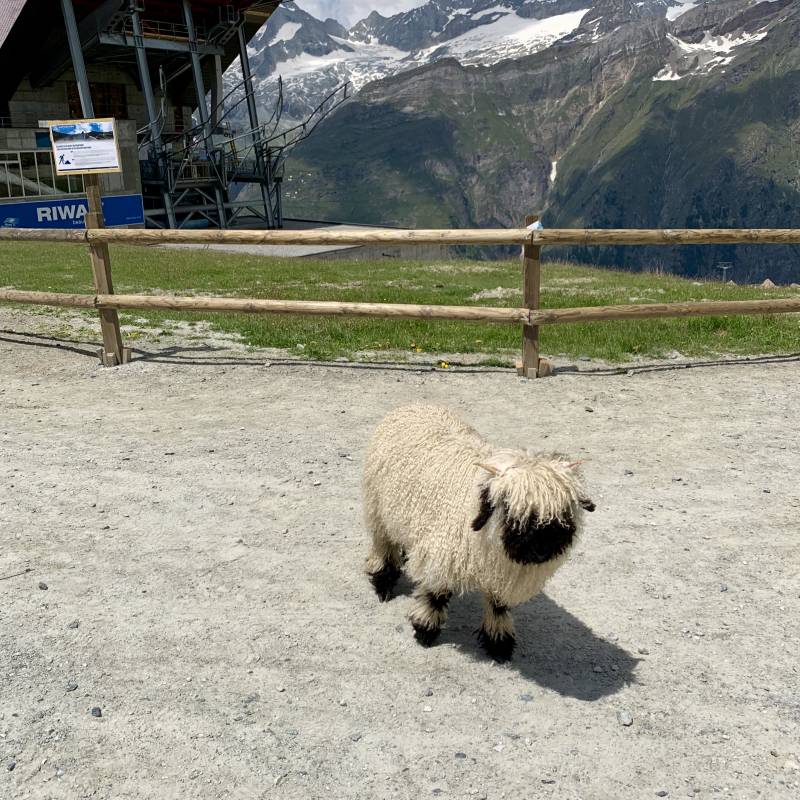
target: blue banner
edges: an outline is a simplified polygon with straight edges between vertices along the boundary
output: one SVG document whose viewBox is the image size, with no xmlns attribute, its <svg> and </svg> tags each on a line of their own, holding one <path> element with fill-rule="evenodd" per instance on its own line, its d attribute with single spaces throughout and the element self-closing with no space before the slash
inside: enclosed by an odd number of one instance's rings
<svg viewBox="0 0 800 800">
<path fill-rule="evenodd" d="M 32 228 L 84 228 L 88 205 L 86 198 L 82 196 L 75 196 L 65 199 L 48 199 L 11 203 L 0 203 L 0 226 L 5 227 Z M 144 212 L 141 194 L 102 197 L 102 204 L 105 223 L 108 227 L 144 224 Z"/>
</svg>

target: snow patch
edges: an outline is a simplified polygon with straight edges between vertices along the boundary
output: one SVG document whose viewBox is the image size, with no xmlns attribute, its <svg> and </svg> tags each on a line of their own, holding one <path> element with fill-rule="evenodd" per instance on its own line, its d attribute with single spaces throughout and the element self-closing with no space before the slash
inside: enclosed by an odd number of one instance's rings
<svg viewBox="0 0 800 800">
<path fill-rule="evenodd" d="M 293 22 L 287 22 L 282 25 L 270 42 L 268 46 L 273 46 L 280 43 L 290 41 L 302 27 L 302 24 Z"/>
<path fill-rule="evenodd" d="M 737 36 L 712 36 L 708 31 L 699 43 L 686 42 L 668 33 L 668 38 L 674 47 L 674 55 L 669 64 L 653 77 L 653 81 L 673 81 L 696 75 L 706 75 L 718 68 L 726 66 L 733 61 L 739 48 L 756 43 L 767 36 L 766 30 L 756 33 L 743 33 Z"/>
<path fill-rule="evenodd" d="M 696 0 L 681 0 L 677 6 L 669 8 L 666 13 L 666 20 L 673 21 L 677 19 L 685 13 L 698 6 L 699 2 Z"/>
<path fill-rule="evenodd" d="M 443 43 L 416 53 L 413 59 L 418 63 L 428 63 L 434 58 L 453 57 L 465 65 L 488 65 L 504 59 L 514 58 L 538 52 L 577 29 L 588 8 L 542 19 L 525 19 L 510 11 L 489 24 L 482 25 Z"/>
<path fill-rule="evenodd" d="M 557 176 L 558 168 L 558 160 L 554 160 L 551 165 L 550 180 L 550 185 L 554 184 Z"/>
</svg>

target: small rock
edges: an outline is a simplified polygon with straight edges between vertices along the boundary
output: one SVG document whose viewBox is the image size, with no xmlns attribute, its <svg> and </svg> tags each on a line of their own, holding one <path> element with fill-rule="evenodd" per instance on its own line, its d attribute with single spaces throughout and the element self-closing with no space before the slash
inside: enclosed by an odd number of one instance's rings
<svg viewBox="0 0 800 800">
<path fill-rule="evenodd" d="M 423 711 L 426 712 L 430 712 L 432 711 L 432 707 L 428 705 L 426 705 L 423 707 Z"/>
<path fill-rule="evenodd" d="M 664 789 L 661 789 L 655 792 L 656 796 L 661 797 L 667 797 L 669 794 L 668 790 Z"/>
<path fill-rule="evenodd" d="M 721 584 L 720 587 L 720 592 L 724 592 L 723 593 L 728 591 L 728 586 L 725 584 Z"/>
<path fill-rule="evenodd" d="M 39 582 L 38 584 L 38 588 L 41 590 L 46 590 L 48 589 L 48 585 L 44 582 Z"/>
<path fill-rule="evenodd" d="M 800 764 L 793 760 L 789 759 L 783 765 L 783 770 L 788 771 L 796 771 L 800 770 Z"/>
<path fill-rule="evenodd" d="M 590 357 L 585 355 L 581 355 L 578 359 L 579 361 L 586 362 L 590 361 L 591 359 Z"/>
<path fill-rule="evenodd" d="M 66 686 L 66 690 L 67 692 L 71 692 L 77 690 L 78 686 L 78 684 L 74 682 L 68 682 Z"/>
<path fill-rule="evenodd" d="M 424 692 L 423 691 L 424 696 L 429 697 L 433 696 L 433 690 L 430 688 L 426 688 Z"/>
<path fill-rule="evenodd" d="M 622 710 L 617 713 L 617 718 L 619 722 L 622 726 L 629 727 L 633 724 L 633 717 L 628 711 Z"/>
<path fill-rule="evenodd" d="M 442 790 L 438 788 L 434 788 L 432 791 L 432 795 L 435 796 L 439 796 L 442 794 Z"/>
<path fill-rule="evenodd" d="M 362 739 L 362 734 L 360 733 L 355 733 L 350 736 L 350 738 L 353 742 L 357 742 Z"/>
<path fill-rule="evenodd" d="M 541 783 L 544 784 L 551 785 L 556 783 L 556 779 L 541 779 Z"/>
<path fill-rule="evenodd" d="M 588 406 L 584 408 L 586 412 L 593 413 L 594 411 L 595 410 L 591 407 Z"/>
<path fill-rule="evenodd" d="M 530 693 L 520 694 L 519 699 L 524 702 L 532 702 L 534 699 L 533 695 L 529 694 Z"/>
<path fill-rule="evenodd" d="M 13 761 L 8 762 L 7 765 L 7 769 L 8 771 L 12 771 L 14 770 L 16 766 L 16 762 L 12 760 Z"/>
<path fill-rule="evenodd" d="M 339 702 L 339 706 L 342 707 L 347 707 L 348 703 L 344 700 L 340 700 Z"/>
<path fill-rule="evenodd" d="M 77 629 L 79 626 L 79 622 L 78 620 L 74 620 L 68 624 L 67 628 L 70 629 Z"/>
<path fill-rule="evenodd" d="M 280 693 L 285 692 L 285 687 L 281 686 L 280 686 L 275 690 Z"/>
<path fill-rule="evenodd" d="M 682 477 L 678 476 L 673 476 L 672 479 L 673 482 L 682 482 Z"/>
<path fill-rule="evenodd" d="M 61 777 L 65 774 L 63 769 L 59 767 L 60 768 L 57 768 L 55 773 L 56 777 Z"/>
<path fill-rule="evenodd" d="M 638 649 L 638 653 L 642 655 L 649 655 L 649 650 L 646 648 L 642 647 Z"/>
<path fill-rule="evenodd" d="M 317 480 L 315 481 L 313 481 L 312 485 L 316 487 L 321 485 L 321 481 Z"/>
<path fill-rule="evenodd" d="M 603 668 L 601 666 L 597 665 L 593 667 L 593 672 L 598 674 L 603 672 Z"/>
<path fill-rule="evenodd" d="M 503 743 L 499 743 L 492 748 L 497 752 L 501 752 L 504 750 L 505 746 Z"/>
<path fill-rule="evenodd" d="M 462 752 L 458 751 L 460 752 L 456 752 L 454 757 L 457 759 L 465 759 L 467 758 L 466 753 Z"/>
<path fill-rule="evenodd" d="M 93 707 L 91 710 L 91 715 L 94 717 L 98 718 L 102 717 L 102 712 L 100 708 L 101 707 Z"/>
<path fill-rule="evenodd" d="M 778 757 L 778 751 L 774 749 L 771 749 L 770 751 L 770 755 L 774 757 Z"/>
<path fill-rule="evenodd" d="M 635 473 L 633 471 L 629 469 L 625 469 L 623 473 L 627 476 L 631 476 Z"/>
<path fill-rule="evenodd" d="M 767 278 L 762 282 L 761 287 L 767 289 L 776 288 L 776 285 L 771 279 Z"/>
</svg>

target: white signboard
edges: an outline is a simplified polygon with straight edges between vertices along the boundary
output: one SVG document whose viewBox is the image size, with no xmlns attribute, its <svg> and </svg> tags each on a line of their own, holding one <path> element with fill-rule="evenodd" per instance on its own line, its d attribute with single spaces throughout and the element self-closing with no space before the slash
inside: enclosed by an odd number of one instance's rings
<svg viewBox="0 0 800 800">
<path fill-rule="evenodd" d="M 53 121 L 48 123 L 53 150 L 57 175 L 96 173 L 121 173 L 120 158 L 114 118 L 81 120 Z"/>
</svg>

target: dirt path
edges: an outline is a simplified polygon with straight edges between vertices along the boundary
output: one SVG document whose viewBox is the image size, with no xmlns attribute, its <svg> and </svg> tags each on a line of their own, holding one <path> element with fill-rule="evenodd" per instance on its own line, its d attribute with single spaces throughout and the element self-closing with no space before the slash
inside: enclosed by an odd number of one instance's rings
<svg viewBox="0 0 800 800">
<path fill-rule="evenodd" d="M 89 347 L 0 333 L 0 798 L 193 798 L 648 798 L 667 791 L 670 797 L 797 798 L 800 781 L 800 653 L 798 361 L 607 374 L 593 365 L 531 384 L 507 372 L 457 373 L 262 364 L 258 354 L 165 350 L 123 368 L 99 370 Z M 585 470 L 598 508 L 577 551 L 541 597 L 516 611 L 520 648 L 513 664 L 499 668 L 479 654 L 473 635 L 480 613 L 477 597 L 456 602 L 440 645 L 427 652 L 414 644 L 406 618 L 409 597 L 378 605 L 361 571 L 365 545 L 360 516 L 359 481 L 362 452 L 370 428 L 391 408 L 414 399 L 447 403 L 497 442 L 530 444 L 590 458 Z"/>
</svg>

